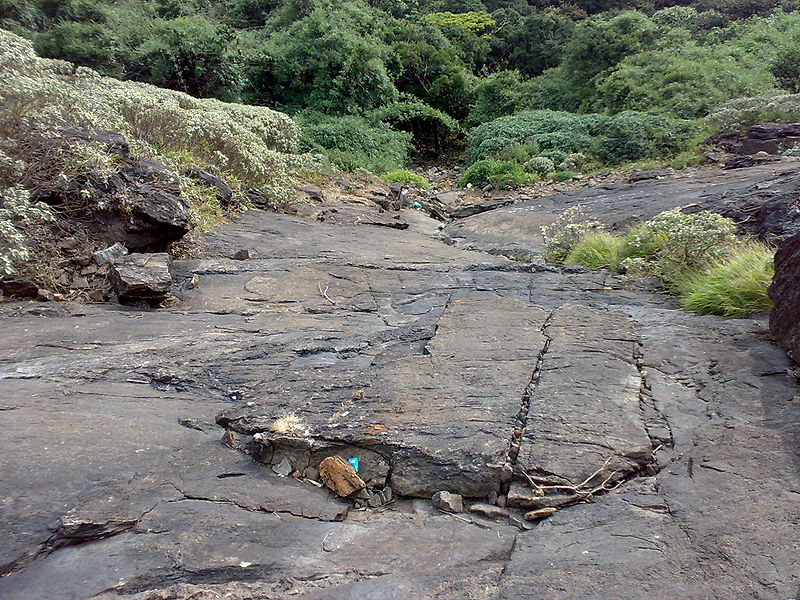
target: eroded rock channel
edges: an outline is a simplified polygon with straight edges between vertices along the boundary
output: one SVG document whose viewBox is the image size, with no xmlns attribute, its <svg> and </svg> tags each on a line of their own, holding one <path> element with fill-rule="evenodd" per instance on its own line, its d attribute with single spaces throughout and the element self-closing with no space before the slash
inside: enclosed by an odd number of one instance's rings
<svg viewBox="0 0 800 600">
<path fill-rule="evenodd" d="M 770 341 L 765 317 L 731 320 L 680 313 L 663 296 L 630 290 L 610 276 L 511 260 L 484 252 L 479 237 L 470 240 L 473 251 L 454 248 L 431 234 L 437 228 L 411 211 L 407 229 L 327 223 L 253 211 L 209 238 L 210 259 L 176 261 L 177 280 L 199 282 L 178 290 L 182 301 L 158 312 L 105 305 L 13 304 L 3 308 L 0 359 L 3 494 L 0 598 L 109 598 L 582 598 L 796 598 L 799 584 L 800 444 L 797 437 L 798 391 L 791 360 Z M 294 478 L 331 456 L 359 457 L 361 475 L 378 501 L 359 509 L 321 488 Z M 430 495 L 442 490 L 464 495 L 467 505 L 494 499 L 498 520 L 470 513 L 450 515 L 432 508 Z M 483 231 L 506 214 L 494 211 L 468 217 L 456 230 Z M 501 236 L 536 253 L 530 237 L 515 239 L 506 222 Z M 274 427 L 276 418 L 294 416 L 291 432 Z M 529 511 L 544 511 L 541 522 L 524 521 Z M 244 249 L 247 260 L 224 258 Z"/>
</svg>

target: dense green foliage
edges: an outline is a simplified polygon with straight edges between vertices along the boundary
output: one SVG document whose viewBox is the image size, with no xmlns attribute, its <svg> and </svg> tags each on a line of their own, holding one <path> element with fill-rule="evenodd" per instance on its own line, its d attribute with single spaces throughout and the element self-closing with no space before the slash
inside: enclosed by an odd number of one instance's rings
<svg viewBox="0 0 800 600">
<path fill-rule="evenodd" d="M 468 139 L 467 155 L 470 161 L 501 158 L 522 163 L 527 171 L 543 176 L 555 171 L 563 172 L 586 167 L 592 163 L 602 165 L 615 165 L 628 161 L 674 155 L 681 151 L 693 136 L 697 128 L 688 121 L 644 113 L 624 112 L 613 116 L 598 114 L 580 114 L 551 111 L 527 111 L 486 123 L 471 130 Z"/>
<path fill-rule="evenodd" d="M 420 149 L 437 155 L 455 146 L 470 128 L 487 128 L 469 135 L 469 161 L 496 159 L 520 163 L 544 156 L 554 161 L 557 173 L 571 173 L 596 166 L 675 155 L 691 147 L 693 138 L 686 120 L 702 119 L 738 98 L 800 91 L 800 0 L 316 0 L 0 0 L 0 26 L 31 38 L 40 54 L 96 69 L 103 75 L 149 83 L 202 97 L 267 106 L 296 115 L 309 127 L 303 138 L 306 147 L 327 154 L 332 163 L 347 169 L 394 170 Z M 549 130 L 528 126 L 528 119 L 554 110 L 566 125 Z M 582 153 L 588 158 L 582 167 L 561 166 L 564 156 L 546 153 Z M 388 156 L 381 158 L 378 144 L 386 144 Z"/>
</svg>

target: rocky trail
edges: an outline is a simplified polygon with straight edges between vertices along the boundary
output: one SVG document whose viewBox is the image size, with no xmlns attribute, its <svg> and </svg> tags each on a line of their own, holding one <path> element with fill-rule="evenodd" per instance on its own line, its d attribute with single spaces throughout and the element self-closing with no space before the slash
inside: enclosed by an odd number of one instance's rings
<svg viewBox="0 0 800 600">
<path fill-rule="evenodd" d="M 794 599 L 800 597 L 800 392 L 792 362 L 772 341 L 766 315 L 738 321 L 679 312 L 666 296 L 632 289 L 611 275 L 545 265 L 538 228 L 578 201 L 613 229 L 679 205 L 713 208 L 736 217 L 745 230 L 779 242 L 797 232 L 797 162 L 609 185 L 542 198 L 484 198 L 486 206 L 445 226 L 419 210 L 381 211 L 377 205 L 325 205 L 308 218 L 252 211 L 207 238 L 208 258 L 176 261 L 173 268 L 175 303 L 159 311 L 105 304 L 11 303 L 1 309 L 0 364 L 3 492 L 0 507 L 0 598 L 7 600 L 106 598 L 503 599 Z M 365 488 L 356 499 L 341 500 L 317 482 L 320 462 L 331 456 L 358 459 Z M 430 498 L 440 490 L 463 496 L 464 512 L 437 511 Z"/>
</svg>

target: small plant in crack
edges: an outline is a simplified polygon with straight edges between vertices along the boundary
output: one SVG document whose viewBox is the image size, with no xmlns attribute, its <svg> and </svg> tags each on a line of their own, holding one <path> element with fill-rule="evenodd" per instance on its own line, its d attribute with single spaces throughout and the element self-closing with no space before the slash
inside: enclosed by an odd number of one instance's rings
<svg viewBox="0 0 800 600">
<path fill-rule="evenodd" d="M 268 430 L 273 433 L 283 435 L 307 436 L 310 430 L 303 420 L 295 414 L 286 414 L 277 418 L 269 425 Z"/>
</svg>

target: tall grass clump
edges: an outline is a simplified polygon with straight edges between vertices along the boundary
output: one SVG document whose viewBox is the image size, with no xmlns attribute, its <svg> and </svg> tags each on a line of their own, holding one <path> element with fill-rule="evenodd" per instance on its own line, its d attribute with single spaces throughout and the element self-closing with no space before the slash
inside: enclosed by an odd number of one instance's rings
<svg viewBox="0 0 800 600">
<path fill-rule="evenodd" d="M 774 251 L 762 243 L 750 242 L 737 249 L 730 257 L 715 264 L 706 270 L 687 275 L 678 286 L 682 307 L 693 312 L 741 318 L 753 314 L 771 310 L 772 303 L 768 295 L 768 289 L 774 277 Z"/>
<path fill-rule="evenodd" d="M 624 244 L 624 239 L 609 233 L 601 231 L 587 234 L 575 245 L 564 260 L 565 264 L 579 265 L 597 270 L 602 269 L 617 270 L 620 259 L 620 252 Z"/>
</svg>

